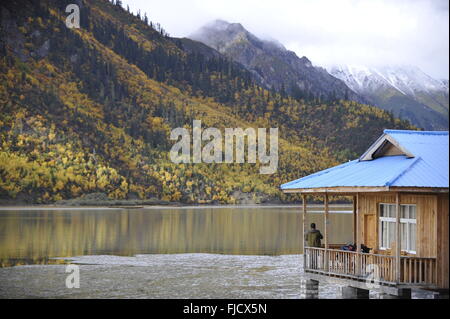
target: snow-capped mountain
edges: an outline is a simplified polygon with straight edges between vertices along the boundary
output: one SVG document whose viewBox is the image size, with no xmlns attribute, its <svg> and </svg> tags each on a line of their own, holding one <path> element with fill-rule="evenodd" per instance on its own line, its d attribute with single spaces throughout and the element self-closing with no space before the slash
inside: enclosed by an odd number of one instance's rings
<svg viewBox="0 0 450 319">
<path fill-rule="evenodd" d="M 434 130 L 448 129 L 449 101 L 448 103 L 449 91 L 448 81 L 442 81 L 433 78 L 414 66 L 390 66 L 373 68 L 357 66 L 336 66 L 328 68 L 328 72 L 323 68 L 314 66 L 309 59 L 304 56 L 300 58 L 293 52 L 286 49 L 282 44 L 275 40 L 266 40 L 260 39 L 248 31 L 239 23 L 231 23 L 221 20 L 216 20 L 209 23 L 190 36 L 190 39 L 201 42 L 247 68 L 253 75 L 255 79 L 265 87 L 285 91 L 295 97 L 302 98 L 347 99 L 369 104 L 390 111 L 397 117 L 407 119 L 413 124 L 423 129 Z"/>
<path fill-rule="evenodd" d="M 345 82 L 352 90 L 366 98 L 372 103 L 384 109 L 390 110 L 396 115 L 410 120 L 413 124 L 426 129 L 448 129 L 449 103 L 449 89 L 448 80 L 441 80 L 435 79 L 425 73 L 417 67 L 413 66 L 397 66 L 373 67 L 341 65 L 328 68 L 329 73 Z"/>
<path fill-rule="evenodd" d="M 329 68 L 329 72 L 333 75 L 345 81 L 354 91 L 361 92 L 370 92 L 384 86 L 390 86 L 396 89 L 406 95 L 414 96 L 418 92 L 427 92 L 432 93 L 438 91 L 443 91 L 448 93 L 448 81 L 444 81 L 435 79 L 425 73 L 417 67 L 413 66 L 401 67 L 403 66 L 395 66 L 372 68 L 361 66 L 348 66 L 334 66 Z"/>
</svg>

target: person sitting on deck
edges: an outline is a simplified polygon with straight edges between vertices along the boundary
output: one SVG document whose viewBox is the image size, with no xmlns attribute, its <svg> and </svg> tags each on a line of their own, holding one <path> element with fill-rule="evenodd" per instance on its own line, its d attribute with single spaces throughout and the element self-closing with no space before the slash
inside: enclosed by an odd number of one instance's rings
<svg viewBox="0 0 450 319">
<path fill-rule="evenodd" d="M 311 230 L 308 231 L 305 235 L 305 239 L 307 243 L 308 247 L 321 247 L 321 239 L 323 239 L 323 237 L 319 230 L 316 229 L 316 227 L 315 223 L 311 223 Z"/>
</svg>

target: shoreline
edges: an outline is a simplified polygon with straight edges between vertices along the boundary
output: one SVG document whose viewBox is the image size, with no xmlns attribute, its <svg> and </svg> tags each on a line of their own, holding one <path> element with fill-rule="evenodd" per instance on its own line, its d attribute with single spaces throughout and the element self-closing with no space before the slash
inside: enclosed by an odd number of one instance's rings
<svg viewBox="0 0 450 319">
<path fill-rule="evenodd" d="M 214 204 L 195 204 L 191 205 L 187 204 L 150 205 L 122 205 L 110 205 L 112 206 L 104 205 L 86 205 L 76 206 L 72 205 L 40 204 L 8 206 L 8 205 L 0 206 L 0 211 L 40 210 L 122 210 L 126 209 L 133 210 L 157 210 L 180 209 L 235 209 L 248 208 L 253 209 L 276 208 L 297 208 L 300 210 L 302 209 L 301 204 L 226 204 L 222 205 Z M 340 204 L 332 204 L 328 206 L 331 208 L 351 208 L 351 205 L 339 203 Z M 324 206 L 323 204 L 308 204 L 308 208 L 320 208 Z M 338 211 L 338 213 L 345 212 L 351 212 L 346 210 Z M 318 211 L 310 211 L 307 213 L 314 213 Z"/>
</svg>

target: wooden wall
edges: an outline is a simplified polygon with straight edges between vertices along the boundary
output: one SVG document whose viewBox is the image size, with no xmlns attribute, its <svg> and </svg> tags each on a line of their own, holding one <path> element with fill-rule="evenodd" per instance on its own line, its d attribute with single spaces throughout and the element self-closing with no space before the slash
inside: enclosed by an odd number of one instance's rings
<svg viewBox="0 0 450 319">
<path fill-rule="evenodd" d="M 395 195 L 391 194 L 360 194 L 358 200 L 358 207 L 360 227 L 359 233 L 359 237 L 362 243 L 371 248 L 373 248 L 372 252 L 379 253 L 378 248 L 378 207 L 379 203 L 395 203 Z"/>
<path fill-rule="evenodd" d="M 449 229 L 448 225 L 449 221 L 448 194 L 443 195 L 405 194 L 400 194 L 400 204 L 416 204 L 417 232 L 416 253 L 412 256 L 437 258 L 437 266 L 439 286 L 442 288 L 448 288 L 449 283 L 448 279 L 449 267 Z M 381 251 L 378 246 L 379 208 L 379 203 L 390 203 L 395 204 L 395 194 L 387 193 L 382 194 L 364 193 L 358 196 L 358 206 L 360 227 L 358 234 L 361 242 L 369 247 L 373 248 L 373 253 L 392 254 L 395 252 L 395 247 L 390 251 Z"/>
<path fill-rule="evenodd" d="M 400 194 L 400 204 L 416 204 L 417 232 L 416 252 L 415 256 L 420 257 L 437 257 L 437 214 L 438 206 L 437 195 Z M 391 253 L 384 251 L 379 251 L 378 233 L 379 221 L 379 203 L 388 203 L 395 204 L 395 194 L 360 194 L 358 207 L 360 214 L 360 237 L 363 243 L 369 247 L 373 248 L 375 253 Z"/>
<path fill-rule="evenodd" d="M 400 200 L 402 204 L 417 204 L 417 217 L 417 236 L 416 249 L 417 253 L 416 256 L 421 257 L 437 257 L 437 195 L 402 195 Z"/>
<path fill-rule="evenodd" d="M 437 252 L 438 256 L 437 261 L 438 283 L 439 287 L 444 288 L 449 288 L 449 201 L 448 194 L 438 196 L 438 210 L 437 233 L 438 238 L 437 245 Z"/>
</svg>

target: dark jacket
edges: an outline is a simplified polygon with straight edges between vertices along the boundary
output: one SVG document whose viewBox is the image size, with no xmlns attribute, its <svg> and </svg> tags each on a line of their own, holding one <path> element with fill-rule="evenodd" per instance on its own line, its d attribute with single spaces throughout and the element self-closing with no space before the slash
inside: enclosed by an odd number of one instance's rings
<svg viewBox="0 0 450 319">
<path fill-rule="evenodd" d="M 309 230 L 305 235 L 305 239 L 307 243 L 307 246 L 312 247 L 321 247 L 321 240 L 323 237 L 319 230 L 313 229 L 311 230 Z"/>
</svg>

